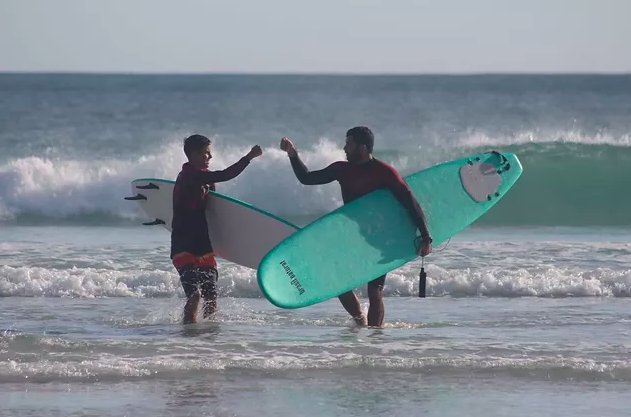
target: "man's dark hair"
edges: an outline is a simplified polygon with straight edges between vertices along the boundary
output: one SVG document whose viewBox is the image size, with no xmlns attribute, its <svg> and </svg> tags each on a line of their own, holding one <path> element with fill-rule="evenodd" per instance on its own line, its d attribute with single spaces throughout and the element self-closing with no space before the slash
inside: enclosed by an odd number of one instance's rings
<svg viewBox="0 0 631 417">
<path fill-rule="evenodd" d="M 347 131 L 346 136 L 348 137 L 352 137 L 353 141 L 358 145 L 362 145 L 362 144 L 366 146 L 367 152 L 372 153 L 374 144 L 374 136 L 372 132 L 368 127 L 362 126 L 358 126 L 352 128 Z"/>
<path fill-rule="evenodd" d="M 184 151 L 187 157 L 190 158 L 192 154 L 197 152 L 211 144 L 210 139 L 205 136 L 197 134 L 195 134 L 188 137 L 184 140 Z"/>
</svg>

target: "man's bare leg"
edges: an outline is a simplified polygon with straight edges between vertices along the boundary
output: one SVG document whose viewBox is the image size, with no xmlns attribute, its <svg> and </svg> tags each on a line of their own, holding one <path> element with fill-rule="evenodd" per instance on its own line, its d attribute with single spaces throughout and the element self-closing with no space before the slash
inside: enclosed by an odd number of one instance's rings
<svg viewBox="0 0 631 417">
<path fill-rule="evenodd" d="M 383 299 L 383 287 L 369 284 L 368 286 L 369 308 L 367 317 L 368 321 L 368 326 L 373 326 L 380 327 L 383 325 L 384 315 L 385 309 Z"/>
<path fill-rule="evenodd" d="M 366 320 L 362 312 L 359 300 L 355 293 L 352 290 L 340 295 L 338 298 L 345 309 L 353 318 L 358 325 L 366 325 Z"/>
<path fill-rule="evenodd" d="M 183 320 L 184 324 L 197 323 L 197 312 L 201 296 L 200 292 L 196 292 L 190 297 L 189 297 L 184 307 L 184 316 Z"/>
</svg>

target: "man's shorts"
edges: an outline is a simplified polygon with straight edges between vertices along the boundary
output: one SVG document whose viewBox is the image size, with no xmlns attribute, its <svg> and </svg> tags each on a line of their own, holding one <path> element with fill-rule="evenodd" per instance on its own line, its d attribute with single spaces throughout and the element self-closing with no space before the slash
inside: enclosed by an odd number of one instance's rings
<svg viewBox="0 0 631 417">
<path fill-rule="evenodd" d="M 384 273 L 384 275 L 377 278 L 373 280 L 368 282 L 368 285 L 369 289 L 371 287 L 379 289 L 383 289 L 385 282 L 386 276 Z"/>
<path fill-rule="evenodd" d="M 190 264 L 178 270 L 182 286 L 187 298 L 189 298 L 199 290 L 203 299 L 215 299 L 217 296 L 217 287 L 218 273 L 217 269 L 211 266 L 201 266 Z"/>
</svg>

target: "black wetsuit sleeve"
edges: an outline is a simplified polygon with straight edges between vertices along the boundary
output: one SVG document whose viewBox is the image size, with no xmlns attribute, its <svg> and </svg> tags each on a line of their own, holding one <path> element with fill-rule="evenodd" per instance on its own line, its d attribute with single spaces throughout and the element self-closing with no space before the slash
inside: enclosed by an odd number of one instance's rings
<svg viewBox="0 0 631 417">
<path fill-rule="evenodd" d="M 298 180 L 305 185 L 320 185 L 329 183 L 338 179 L 338 170 L 336 169 L 337 165 L 335 163 L 330 165 L 323 169 L 314 171 L 309 171 L 308 169 L 301 160 L 297 153 L 296 156 L 290 158 L 292 168 Z"/>
<path fill-rule="evenodd" d="M 431 237 L 427 224 L 424 212 L 416 198 L 411 191 L 408 185 L 398 173 L 393 172 L 388 181 L 388 187 L 393 193 L 399 202 L 408 210 L 413 221 L 419 230 L 422 237 Z"/>
<path fill-rule="evenodd" d="M 243 172 L 248 165 L 249 165 L 250 161 L 247 157 L 244 157 L 232 165 L 223 170 L 213 171 L 198 171 L 196 175 L 196 179 L 203 184 L 207 184 L 228 181 L 236 177 Z"/>
</svg>

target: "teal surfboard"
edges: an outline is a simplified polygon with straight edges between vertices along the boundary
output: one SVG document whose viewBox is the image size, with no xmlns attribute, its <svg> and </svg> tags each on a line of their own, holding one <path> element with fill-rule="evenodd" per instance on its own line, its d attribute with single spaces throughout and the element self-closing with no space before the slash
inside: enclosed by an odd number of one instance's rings
<svg viewBox="0 0 631 417">
<path fill-rule="evenodd" d="M 263 293 L 272 304 L 282 308 L 299 308 L 322 302 L 366 283 L 418 257 L 413 241 L 419 234 L 408 213 L 389 190 L 380 189 L 347 204 L 313 222 L 276 245 L 262 260 L 257 270 L 258 283 Z M 440 164 L 415 173 L 404 178 L 423 209 L 435 247 L 455 235 L 489 210 L 515 184 L 522 172 L 522 166 L 516 155 L 509 153 L 503 154 L 493 151 Z"/>
</svg>

